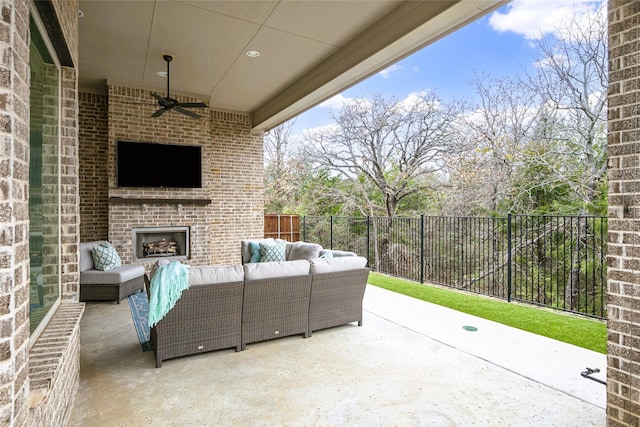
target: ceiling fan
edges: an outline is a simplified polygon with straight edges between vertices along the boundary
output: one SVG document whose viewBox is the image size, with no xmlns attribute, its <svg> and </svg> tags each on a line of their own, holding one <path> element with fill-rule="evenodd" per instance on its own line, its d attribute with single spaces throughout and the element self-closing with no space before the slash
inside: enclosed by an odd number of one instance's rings
<svg viewBox="0 0 640 427">
<path fill-rule="evenodd" d="M 168 111 L 174 110 L 178 112 L 197 119 L 201 118 L 202 116 L 192 111 L 185 109 L 186 108 L 207 108 L 207 105 L 201 102 L 199 103 L 182 103 L 178 101 L 170 96 L 170 79 L 169 64 L 174 58 L 170 55 L 163 55 L 164 60 L 167 62 L 167 94 L 165 98 L 156 93 L 152 93 L 152 96 L 158 100 L 158 104 L 161 108 L 156 111 L 151 117 L 158 117 Z"/>
</svg>

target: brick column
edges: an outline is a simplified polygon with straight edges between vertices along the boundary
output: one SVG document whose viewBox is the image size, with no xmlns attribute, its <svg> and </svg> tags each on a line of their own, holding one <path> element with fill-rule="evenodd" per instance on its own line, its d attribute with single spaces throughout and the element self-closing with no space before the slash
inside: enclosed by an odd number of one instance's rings
<svg viewBox="0 0 640 427">
<path fill-rule="evenodd" d="M 79 272 L 78 267 L 79 259 L 78 255 L 80 224 L 79 168 L 78 112 L 79 108 L 77 84 L 78 79 L 77 70 L 69 67 L 62 67 L 61 78 L 62 85 L 61 100 L 62 108 L 60 112 L 61 124 L 60 129 L 61 137 L 60 174 L 61 184 L 60 188 L 61 198 L 60 205 L 61 237 L 61 299 L 77 302 L 79 297 Z M 77 9 L 72 9 L 74 17 Z"/>
<path fill-rule="evenodd" d="M 640 426 L 640 221 L 640 117 L 638 109 L 640 102 L 640 57 L 639 53 L 640 33 L 640 0 L 609 0 L 609 48 L 610 52 L 608 138 L 609 221 L 608 272 L 608 331 L 607 414 L 608 426 Z"/>
</svg>

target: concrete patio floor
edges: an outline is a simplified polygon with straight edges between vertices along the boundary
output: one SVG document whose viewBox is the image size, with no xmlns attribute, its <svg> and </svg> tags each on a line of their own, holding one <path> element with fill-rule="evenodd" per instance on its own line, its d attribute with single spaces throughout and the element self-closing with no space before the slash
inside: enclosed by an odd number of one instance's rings
<svg viewBox="0 0 640 427">
<path fill-rule="evenodd" d="M 156 369 L 153 352 L 142 352 L 133 324 L 128 303 L 88 303 L 81 324 L 81 353 L 80 386 L 68 426 L 470 426 L 605 426 L 606 386 L 579 375 L 587 367 L 601 370 L 595 377 L 605 380 L 606 356 L 400 295 L 369 285 L 366 292 L 363 327 L 353 324 L 314 332 L 312 337 L 293 336 L 248 345 L 246 351 L 236 353 L 231 349 L 164 361 L 162 368 Z M 462 326 L 475 326 L 476 332 L 466 331 Z"/>
</svg>

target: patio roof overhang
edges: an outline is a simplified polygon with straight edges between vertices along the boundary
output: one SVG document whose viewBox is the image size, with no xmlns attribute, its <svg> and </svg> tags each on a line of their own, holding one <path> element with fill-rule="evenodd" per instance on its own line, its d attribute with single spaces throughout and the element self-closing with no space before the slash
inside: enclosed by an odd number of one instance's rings
<svg viewBox="0 0 640 427">
<path fill-rule="evenodd" d="M 171 67 L 171 92 L 195 95 L 207 99 L 211 108 L 250 113 L 254 131 L 265 131 L 284 122 L 508 2 L 508 0 L 472 0 L 412 1 L 390 0 L 326 1 L 261 0 L 255 1 L 210 1 L 168 0 L 118 1 L 82 0 L 78 4 L 83 15 L 79 20 L 80 41 L 79 86 L 82 91 L 107 92 L 107 82 L 153 90 L 162 93 L 166 92 L 166 80 L 157 73 L 167 69 L 162 54 L 174 55 Z M 261 52 L 255 59 L 245 53 L 251 50 Z"/>
</svg>

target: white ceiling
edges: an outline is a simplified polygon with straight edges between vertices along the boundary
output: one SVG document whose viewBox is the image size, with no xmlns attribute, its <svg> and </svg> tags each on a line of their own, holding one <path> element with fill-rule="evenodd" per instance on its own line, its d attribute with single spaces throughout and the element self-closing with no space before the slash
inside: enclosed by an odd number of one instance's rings
<svg viewBox="0 0 640 427">
<path fill-rule="evenodd" d="M 266 130 L 294 116 L 507 2 L 507 0 L 436 0 L 414 1 L 390 0 L 256 0 L 206 1 L 148 0 L 138 1 L 80 0 L 79 7 L 84 16 L 79 18 L 80 40 L 79 86 L 82 91 L 106 92 L 108 82 L 150 89 L 165 94 L 167 81 L 156 73 L 167 69 L 162 54 L 170 54 L 175 58 L 171 64 L 171 92 L 195 95 L 205 98 L 212 108 L 251 113 L 255 130 Z M 245 54 L 249 49 L 261 52 L 259 58 L 251 58 Z"/>
</svg>

